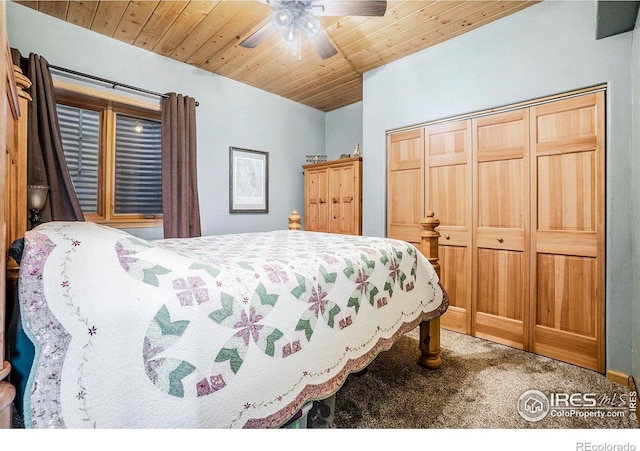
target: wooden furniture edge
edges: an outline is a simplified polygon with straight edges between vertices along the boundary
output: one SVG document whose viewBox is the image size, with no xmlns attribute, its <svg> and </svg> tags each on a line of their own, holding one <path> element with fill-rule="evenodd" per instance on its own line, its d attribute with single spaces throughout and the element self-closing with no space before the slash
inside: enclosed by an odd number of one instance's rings
<svg viewBox="0 0 640 451">
<path fill-rule="evenodd" d="M 629 404 L 629 408 L 635 408 L 636 418 L 640 418 L 640 404 L 638 401 L 638 393 L 636 384 L 633 376 L 616 370 L 608 370 L 606 376 L 607 379 L 615 383 L 619 384 L 628 388 L 630 393 Z"/>
<path fill-rule="evenodd" d="M 428 369 L 436 369 L 440 367 L 442 363 L 441 355 L 440 334 L 440 317 L 420 323 L 420 355 L 418 364 Z M 440 278 L 440 269 L 438 251 L 438 241 L 440 234 L 436 229 L 440 224 L 433 211 L 428 211 L 426 217 L 419 222 L 422 229 L 421 234 L 420 251 L 429 261 Z"/>
<path fill-rule="evenodd" d="M 630 393 L 628 401 L 630 409 L 635 409 L 636 419 L 640 417 L 640 404 L 638 401 L 638 393 L 636 384 L 633 376 L 616 370 L 608 370 L 606 374 L 606 378 L 610 381 L 619 384 L 628 388 Z"/>
<path fill-rule="evenodd" d="M 420 323 L 420 349 L 421 355 L 418 362 L 421 366 L 430 369 L 436 369 L 442 365 L 440 339 L 440 317 Z M 433 266 L 439 278 L 440 276 L 440 269 L 438 253 L 438 240 L 440 233 L 435 230 L 440 224 L 433 211 L 429 211 L 426 217 L 421 220 L 420 224 L 422 228 L 420 250 Z M 289 230 L 301 230 L 300 215 L 294 209 L 288 218 L 288 226 Z"/>
<path fill-rule="evenodd" d="M 16 393 L 15 387 L 8 382 L 4 381 L 0 381 L 0 429 L 9 429 L 11 426 L 11 405 L 15 397 Z"/>
<path fill-rule="evenodd" d="M 609 369 L 606 373 L 606 378 L 610 381 L 629 388 L 631 391 L 631 375 L 627 374 L 620 371 Z"/>
<path fill-rule="evenodd" d="M 301 217 L 298 213 L 297 210 L 293 210 L 291 214 L 288 217 L 288 229 L 291 230 L 301 230 Z"/>
<path fill-rule="evenodd" d="M 317 163 L 309 163 L 302 166 L 303 169 L 308 169 L 319 168 L 329 166 L 333 166 L 339 164 L 350 164 L 356 161 L 362 161 L 362 157 L 360 155 L 355 157 L 337 159 L 319 162 Z"/>
<path fill-rule="evenodd" d="M 27 105 L 31 98 L 26 90 L 31 86 L 31 82 L 22 72 L 18 66 L 11 64 L 7 64 L 7 81 L 5 96 L 9 106 L 6 111 L 5 121 L 8 125 L 10 121 L 14 122 L 5 136 L 5 159 L 2 163 L 2 169 L 0 173 L 3 179 L 2 189 L 0 196 L 5 202 L 3 208 L 3 218 L 4 280 L 4 298 L 0 303 L 0 321 L 6 321 L 6 302 L 17 287 L 18 265 L 8 254 L 10 244 L 14 240 L 23 236 L 27 226 L 26 175 L 27 156 L 26 151 L 27 117 Z M 11 407 L 16 395 L 16 389 L 7 379 L 11 371 L 11 365 L 4 354 L 5 344 L 5 335 L 4 325 L 0 325 L 0 429 L 7 429 L 11 427 L 12 419 Z M 10 51 L 7 47 L 7 57 L 10 61 Z"/>
</svg>

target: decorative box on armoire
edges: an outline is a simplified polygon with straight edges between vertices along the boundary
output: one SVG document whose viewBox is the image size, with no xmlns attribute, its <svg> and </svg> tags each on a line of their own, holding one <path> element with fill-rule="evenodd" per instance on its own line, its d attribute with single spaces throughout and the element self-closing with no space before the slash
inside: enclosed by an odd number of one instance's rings
<svg viewBox="0 0 640 451">
<path fill-rule="evenodd" d="M 362 185 L 362 157 L 353 157 L 336 160 L 304 165 L 304 226 L 304 230 L 355 235 L 361 235 L 362 231 L 361 219 Z"/>
</svg>

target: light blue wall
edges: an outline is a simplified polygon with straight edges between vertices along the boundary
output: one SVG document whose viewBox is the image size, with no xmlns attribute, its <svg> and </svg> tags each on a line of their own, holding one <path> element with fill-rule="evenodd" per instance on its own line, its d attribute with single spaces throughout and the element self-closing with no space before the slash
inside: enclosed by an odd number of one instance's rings
<svg viewBox="0 0 640 451">
<path fill-rule="evenodd" d="M 325 138 L 327 159 L 339 159 L 341 154 L 348 154 L 353 155 L 355 145 L 359 145 L 364 164 L 363 134 L 362 123 L 363 102 L 358 102 L 326 113 L 326 127 Z"/>
<path fill-rule="evenodd" d="M 600 40 L 595 40 L 595 1 L 545 1 L 459 37 L 364 74 L 363 139 L 367 157 L 363 170 L 363 234 L 380 236 L 385 235 L 385 132 L 391 129 L 509 104 L 604 83 L 608 84 L 607 98 L 606 249 L 606 330 L 606 367 L 631 374 L 632 306 L 636 297 L 633 287 L 631 232 L 631 100 L 631 53 L 633 33 L 629 32 Z"/>
<path fill-rule="evenodd" d="M 212 234 L 280 229 L 287 228 L 287 218 L 291 210 L 303 211 L 303 179 L 301 167 L 306 161 L 307 149 L 325 149 L 325 114 L 320 111 L 280 97 L 115 40 L 54 18 L 13 2 L 7 2 L 7 25 L 10 44 L 26 56 L 31 52 L 45 57 L 51 64 L 163 93 L 173 91 L 194 97 L 200 105 L 197 109 L 198 157 L 198 181 L 203 234 Z M 269 152 L 270 178 L 270 192 L 269 213 L 257 215 L 229 214 L 229 166 L 228 155 L 230 146 Z M 159 238 L 161 232 L 156 229 L 133 229 L 133 233 L 146 238 Z"/>
</svg>

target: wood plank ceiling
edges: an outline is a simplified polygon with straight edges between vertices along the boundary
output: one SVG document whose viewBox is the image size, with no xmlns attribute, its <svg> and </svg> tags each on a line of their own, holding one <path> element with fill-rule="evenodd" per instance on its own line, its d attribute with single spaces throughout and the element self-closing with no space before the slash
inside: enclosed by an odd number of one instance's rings
<svg viewBox="0 0 640 451">
<path fill-rule="evenodd" d="M 447 40 L 521 10 L 540 1 L 481 1 L 477 0 L 455 1 L 388 1 L 386 14 L 382 17 L 318 17 L 329 39 L 339 52 L 334 56 L 323 61 L 308 43 L 302 44 L 301 59 L 293 56 L 276 32 L 254 49 L 243 48 L 239 44 L 270 19 L 273 8 L 263 0 L 244 1 L 234 0 L 212 1 L 108 1 L 15 1 L 25 6 L 121 41 L 241 82 L 326 112 L 362 100 L 362 73 Z"/>
</svg>

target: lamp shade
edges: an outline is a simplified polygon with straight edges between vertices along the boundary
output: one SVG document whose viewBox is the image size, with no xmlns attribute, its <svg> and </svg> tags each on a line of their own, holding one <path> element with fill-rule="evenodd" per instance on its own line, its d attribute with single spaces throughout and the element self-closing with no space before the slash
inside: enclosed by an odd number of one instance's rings
<svg viewBox="0 0 640 451">
<path fill-rule="evenodd" d="M 49 189 L 49 187 L 44 185 L 27 185 L 27 205 L 29 209 L 35 209 L 39 210 L 43 208 L 46 202 Z"/>
</svg>

